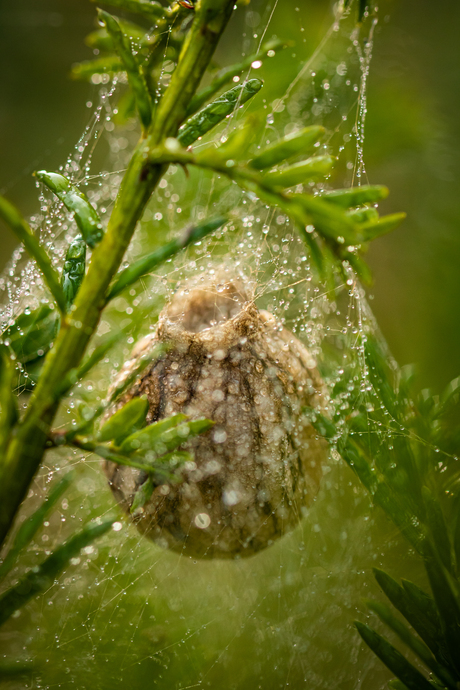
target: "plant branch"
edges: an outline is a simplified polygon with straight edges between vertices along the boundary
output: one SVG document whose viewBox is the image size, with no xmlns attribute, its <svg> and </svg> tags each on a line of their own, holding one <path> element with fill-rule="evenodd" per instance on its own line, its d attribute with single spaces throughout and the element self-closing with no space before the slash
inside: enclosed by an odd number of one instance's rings
<svg viewBox="0 0 460 690">
<path fill-rule="evenodd" d="M 184 44 L 176 70 L 155 114 L 146 139 L 142 138 L 135 150 L 122 182 L 113 212 L 104 237 L 94 250 L 88 271 L 75 300 L 73 313 L 64 319 L 54 347 L 47 356 L 42 374 L 33 394 L 25 415 L 12 437 L 0 468 L 0 545 L 4 542 L 19 507 L 42 460 L 50 427 L 58 407 L 59 399 L 56 393 L 69 370 L 79 365 L 90 339 L 95 331 L 105 304 L 107 290 L 119 267 L 137 224 L 151 195 L 164 171 L 164 166 L 148 162 L 150 149 L 160 144 L 166 136 L 174 136 L 185 116 L 187 106 L 194 94 L 208 65 L 219 39 L 229 20 L 234 6 L 234 0 L 203 0 L 197 8 L 192 26 Z"/>
</svg>

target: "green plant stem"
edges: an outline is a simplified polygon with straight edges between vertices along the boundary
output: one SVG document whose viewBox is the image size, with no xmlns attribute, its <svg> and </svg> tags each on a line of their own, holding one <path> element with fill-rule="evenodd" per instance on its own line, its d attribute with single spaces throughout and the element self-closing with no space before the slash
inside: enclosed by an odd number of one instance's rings
<svg viewBox="0 0 460 690">
<path fill-rule="evenodd" d="M 160 144 L 165 137 L 175 135 L 185 116 L 187 106 L 196 90 L 212 56 L 219 39 L 229 20 L 234 6 L 234 0 L 202 0 L 197 10 L 170 84 L 158 108 L 146 138 L 142 138 L 136 148 L 122 182 L 114 209 L 103 239 L 94 250 L 90 266 L 76 298 L 73 312 L 64 319 L 54 347 L 47 356 L 42 373 L 23 419 L 15 430 L 0 468 L 0 544 L 3 543 L 42 459 L 50 427 L 58 408 L 59 400 L 56 393 L 69 370 L 79 365 L 89 341 L 97 327 L 110 282 L 118 269 L 134 232 L 135 227 L 155 187 L 163 174 L 164 166 L 150 163 L 148 159 L 150 149 Z"/>
</svg>

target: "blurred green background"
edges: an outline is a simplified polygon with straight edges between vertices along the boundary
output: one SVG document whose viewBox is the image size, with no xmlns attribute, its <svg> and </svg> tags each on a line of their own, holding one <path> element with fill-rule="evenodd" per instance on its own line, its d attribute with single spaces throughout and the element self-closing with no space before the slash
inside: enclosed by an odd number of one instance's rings
<svg viewBox="0 0 460 690">
<path fill-rule="evenodd" d="M 409 218 L 398 231 L 375 242 L 369 254 L 376 281 L 370 292 L 375 316 L 399 364 L 414 362 L 420 366 L 422 384 L 438 389 L 460 372 L 460 323 L 458 305 L 460 298 L 460 234 L 459 230 L 460 150 L 459 112 L 460 98 L 460 46 L 457 30 L 460 19 L 460 5 L 454 2 L 434 3 L 429 0 L 383 0 L 379 8 L 379 19 L 370 74 L 365 149 L 365 156 L 370 183 L 387 183 L 392 193 L 383 210 L 388 212 L 405 210 Z M 71 63 L 91 57 L 91 50 L 84 45 L 84 38 L 94 25 L 95 7 L 87 0 L 4 0 L 0 5 L 0 193 L 7 195 L 27 215 L 37 210 L 38 202 L 31 171 L 37 167 L 55 169 L 63 163 L 87 124 L 91 112 L 85 104 L 96 96 L 96 86 L 68 80 Z M 299 18 L 305 30 L 305 44 L 298 47 L 297 60 L 308 56 L 332 22 L 332 3 L 322 0 L 280 0 L 268 31 L 286 39 L 298 34 Z M 224 65 L 241 54 L 245 28 L 236 20 L 222 43 L 217 59 Z M 15 242 L 2 227 L 1 265 L 6 264 Z M 268 5 L 253 0 L 254 9 L 267 13 Z"/>
</svg>

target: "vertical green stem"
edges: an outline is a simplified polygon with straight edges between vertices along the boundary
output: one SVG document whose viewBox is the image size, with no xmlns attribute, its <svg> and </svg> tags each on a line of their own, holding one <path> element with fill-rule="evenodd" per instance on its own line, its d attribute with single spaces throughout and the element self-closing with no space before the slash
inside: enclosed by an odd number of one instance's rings
<svg viewBox="0 0 460 690">
<path fill-rule="evenodd" d="M 104 306 L 107 289 L 120 264 L 132 237 L 136 225 L 156 185 L 163 174 L 164 167 L 148 164 L 149 149 L 175 133 L 184 118 L 188 103 L 195 92 L 208 65 L 220 37 L 232 13 L 235 0 L 201 0 L 197 6 L 195 18 L 168 88 L 158 107 L 155 118 L 145 138 L 141 139 L 135 150 L 122 182 L 114 209 L 103 239 L 94 250 L 90 266 L 75 300 L 75 309 L 64 321 L 54 347 L 47 357 L 43 371 L 23 419 L 14 431 L 4 458 L 0 465 L 0 545 L 4 542 L 19 507 L 42 460 L 48 433 L 59 404 L 58 392 L 67 372 L 79 364 L 91 337 L 96 329 Z"/>
</svg>

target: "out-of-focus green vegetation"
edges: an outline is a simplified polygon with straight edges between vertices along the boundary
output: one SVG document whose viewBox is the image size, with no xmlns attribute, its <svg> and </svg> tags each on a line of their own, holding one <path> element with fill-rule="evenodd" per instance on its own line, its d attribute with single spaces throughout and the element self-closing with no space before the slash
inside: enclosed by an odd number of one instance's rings
<svg viewBox="0 0 460 690">
<path fill-rule="evenodd" d="M 382 210 L 389 213 L 405 209 L 409 217 L 398 231 L 376 241 L 368 256 L 375 275 L 372 304 L 377 320 L 399 363 L 417 362 L 421 370 L 422 382 L 439 388 L 458 373 L 460 328 L 456 314 L 460 291 L 458 268 L 460 257 L 460 237 L 458 233 L 458 189 L 460 170 L 458 117 L 460 48 L 454 30 L 458 24 L 460 8 L 450 2 L 440 7 L 428 2 L 382 0 L 369 81 L 365 150 L 366 165 L 370 183 L 385 183 L 392 191 Z M 3 95 L 0 107 L 0 189 L 27 214 L 37 210 L 36 190 L 30 172 L 36 168 L 58 169 L 79 138 L 90 116 L 86 103 L 95 99 L 97 86 L 69 80 L 68 75 L 72 63 L 92 57 L 92 50 L 84 45 L 84 38 L 95 24 L 94 6 L 86 0 L 20 0 L 0 5 L 0 87 Z M 276 33 L 280 38 L 305 37 L 279 60 L 280 84 L 295 75 L 300 61 L 308 57 L 332 22 L 331 5 L 320 0 L 283 0 L 275 11 L 266 36 Z M 241 52 L 253 48 L 252 29 L 235 21 L 220 46 L 215 59 L 223 66 L 241 58 Z M 1 260 L 6 263 L 15 241 L 2 230 L 3 250 Z M 268 6 L 253 0 L 253 10 L 268 18 Z M 104 158 L 104 143 L 99 146 L 99 155 Z M 266 85 L 275 94 L 277 85 Z M 306 30 L 299 34 L 299 23 Z"/>
</svg>

